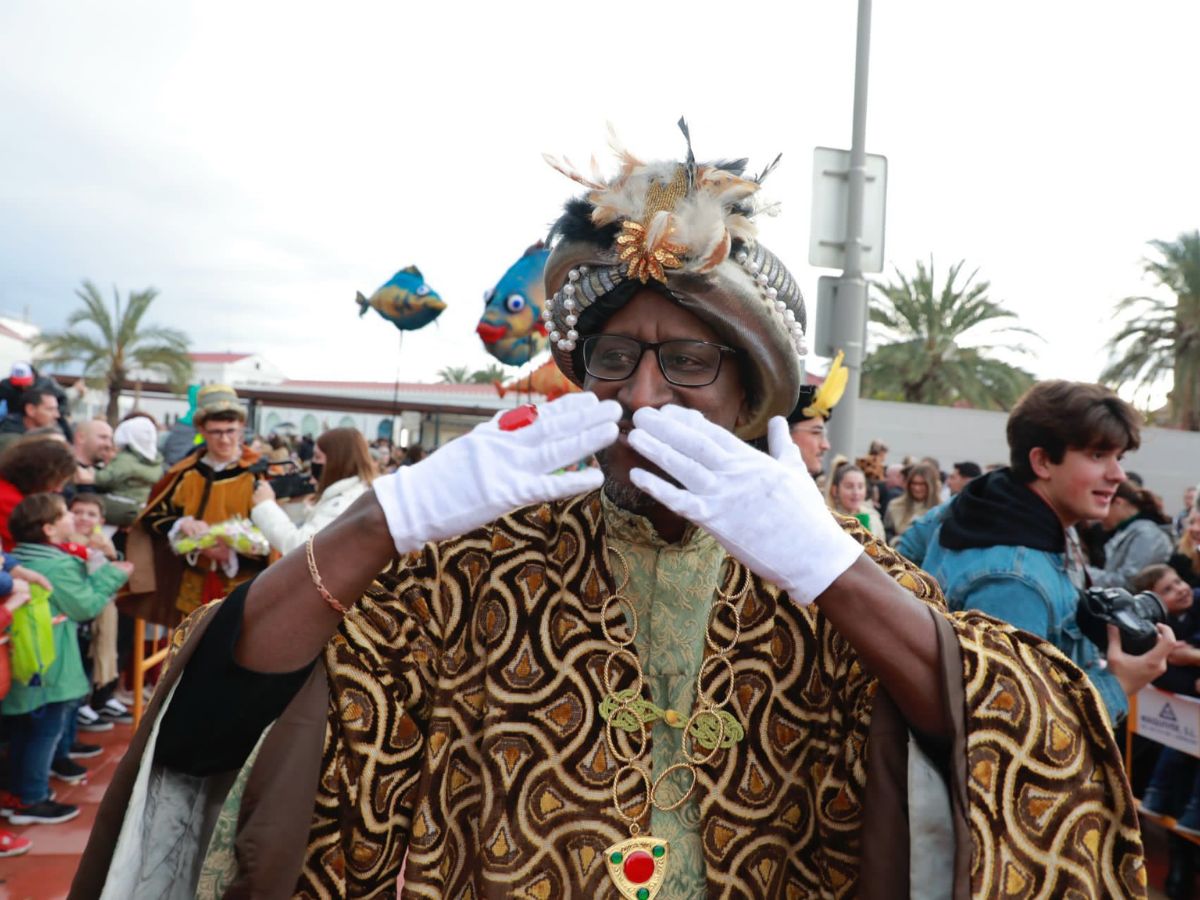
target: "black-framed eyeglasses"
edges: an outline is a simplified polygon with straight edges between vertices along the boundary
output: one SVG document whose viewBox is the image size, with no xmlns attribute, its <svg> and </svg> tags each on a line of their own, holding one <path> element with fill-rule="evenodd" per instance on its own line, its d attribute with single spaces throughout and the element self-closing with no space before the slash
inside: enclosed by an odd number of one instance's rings
<svg viewBox="0 0 1200 900">
<path fill-rule="evenodd" d="M 619 381 L 629 378 L 637 368 L 645 352 L 654 350 L 664 379 L 677 386 L 696 387 L 706 386 L 714 382 L 719 374 L 723 355 L 737 353 L 736 349 L 708 341 L 679 339 L 657 342 L 644 342 L 628 336 L 604 334 L 585 337 L 581 343 L 586 373 L 597 379 L 607 381 Z"/>
</svg>

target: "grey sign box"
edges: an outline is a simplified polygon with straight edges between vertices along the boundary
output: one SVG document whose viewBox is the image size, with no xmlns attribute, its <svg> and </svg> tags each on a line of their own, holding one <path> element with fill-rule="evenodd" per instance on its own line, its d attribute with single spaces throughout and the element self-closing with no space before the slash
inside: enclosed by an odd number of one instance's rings
<svg viewBox="0 0 1200 900">
<path fill-rule="evenodd" d="M 835 356 L 834 333 L 835 311 L 839 278 L 835 276 L 819 276 L 817 283 L 817 295 L 814 324 L 810 340 L 813 354 L 828 358 Z"/>
<path fill-rule="evenodd" d="M 848 191 L 847 173 L 850 163 L 850 151 L 817 146 L 814 150 L 812 205 L 809 257 L 810 264 L 822 268 L 844 269 Z M 881 155 L 865 154 L 866 175 L 863 201 L 862 272 L 882 273 L 884 264 L 884 237 L 886 209 L 887 158 Z"/>
</svg>

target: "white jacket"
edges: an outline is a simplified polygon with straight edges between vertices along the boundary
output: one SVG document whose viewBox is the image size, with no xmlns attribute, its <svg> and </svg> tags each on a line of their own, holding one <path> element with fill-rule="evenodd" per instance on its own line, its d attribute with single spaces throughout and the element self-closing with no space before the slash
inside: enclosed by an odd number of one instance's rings
<svg viewBox="0 0 1200 900">
<path fill-rule="evenodd" d="M 356 475 L 336 481 L 326 489 L 319 500 L 306 512 L 303 523 L 299 526 L 294 525 L 279 504 L 273 501 L 261 503 L 251 509 L 251 519 L 266 537 L 271 547 L 285 554 L 305 543 L 307 539 L 330 524 L 361 495 L 370 489 L 369 485 Z"/>
</svg>

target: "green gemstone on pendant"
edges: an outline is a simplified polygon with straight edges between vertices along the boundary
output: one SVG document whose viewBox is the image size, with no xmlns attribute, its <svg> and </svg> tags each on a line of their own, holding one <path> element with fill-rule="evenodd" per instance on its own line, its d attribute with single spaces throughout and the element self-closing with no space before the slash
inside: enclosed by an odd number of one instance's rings
<svg viewBox="0 0 1200 900">
<path fill-rule="evenodd" d="M 650 895 L 649 890 L 645 888 L 640 888 L 637 892 L 636 896 L 638 900 L 648 900 Z"/>
<path fill-rule="evenodd" d="M 619 852 L 614 852 L 610 857 L 611 862 L 614 864 L 620 864 L 623 859 L 623 855 Z"/>
<path fill-rule="evenodd" d="M 652 851 L 653 856 L 657 858 L 661 858 L 665 853 L 665 848 L 660 845 L 654 847 Z"/>
</svg>

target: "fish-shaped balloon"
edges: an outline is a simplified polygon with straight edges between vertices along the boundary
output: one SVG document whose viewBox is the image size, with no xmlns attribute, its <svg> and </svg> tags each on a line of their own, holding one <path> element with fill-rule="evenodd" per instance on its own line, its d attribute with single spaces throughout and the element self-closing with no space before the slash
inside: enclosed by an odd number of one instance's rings
<svg viewBox="0 0 1200 900">
<path fill-rule="evenodd" d="M 373 308 L 382 316 L 403 331 L 420 329 L 435 320 L 447 306 L 439 294 L 427 284 L 419 269 L 414 265 L 402 269 L 366 299 L 360 291 L 356 297 L 360 317 L 366 314 L 368 308 Z"/>
<path fill-rule="evenodd" d="M 493 383 L 497 392 L 502 399 L 508 392 L 533 393 L 541 394 L 551 401 L 568 393 L 576 392 L 581 389 L 567 379 L 554 361 L 550 359 L 533 370 L 530 374 L 513 380 L 503 385 L 498 382 Z"/>
<path fill-rule="evenodd" d="M 510 267 L 494 287 L 484 293 L 485 310 L 476 330 L 489 354 L 506 365 L 524 365 L 548 345 L 547 331 L 540 314 L 546 300 L 542 273 L 550 251 L 540 241 L 526 250 L 523 256 Z"/>
</svg>

